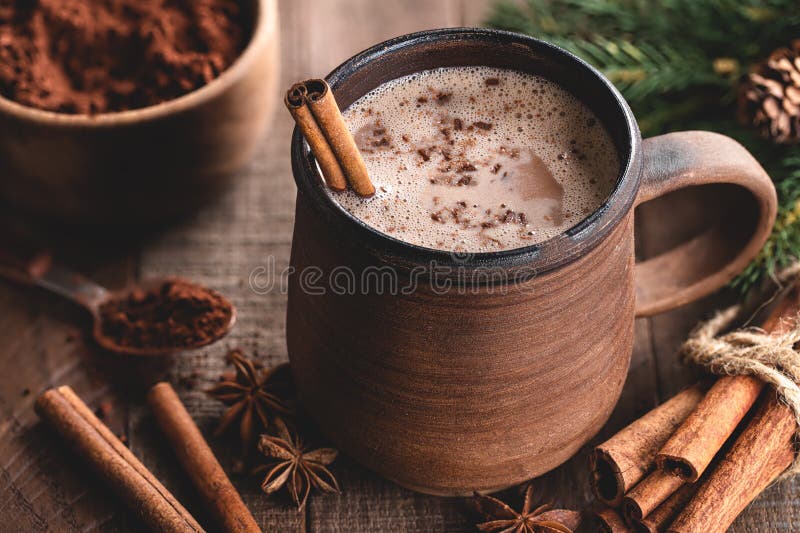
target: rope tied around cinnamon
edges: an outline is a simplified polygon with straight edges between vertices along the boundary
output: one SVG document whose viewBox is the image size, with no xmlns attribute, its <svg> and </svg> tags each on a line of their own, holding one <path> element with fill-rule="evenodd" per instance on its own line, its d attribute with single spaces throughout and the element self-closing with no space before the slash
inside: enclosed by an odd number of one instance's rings
<svg viewBox="0 0 800 533">
<path fill-rule="evenodd" d="M 698 325 L 681 347 L 680 352 L 684 362 L 697 364 L 707 369 L 713 374 L 730 376 L 747 375 L 756 377 L 773 387 L 780 401 L 792 411 L 796 425 L 796 438 L 800 441 L 800 353 L 795 349 L 800 339 L 800 314 L 788 323 L 784 321 L 781 333 L 769 333 L 758 327 L 748 327 L 721 334 L 733 324 L 741 310 L 741 305 L 737 304 L 718 312 L 709 320 Z M 800 262 L 781 272 L 777 281 L 781 282 L 800 277 Z M 783 477 L 800 473 L 800 455 L 796 455 L 790 468 L 784 472 Z"/>
</svg>

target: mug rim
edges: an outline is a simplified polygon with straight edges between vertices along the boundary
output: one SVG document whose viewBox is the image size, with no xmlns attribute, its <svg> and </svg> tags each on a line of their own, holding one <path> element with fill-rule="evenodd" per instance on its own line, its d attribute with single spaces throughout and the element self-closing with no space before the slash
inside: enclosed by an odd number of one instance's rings
<svg viewBox="0 0 800 533">
<path fill-rule="evenodd" d="M 458 27 L 426 30 L 398 36 L 377 44 L 347 59 L 325 77 L 334 93 L 355 73 L 389 54 L 396 54 L 415 47 L 444 40 L 463 39 L 485 43 L 520 44 L 533 50 L 550 54 L 593 77 L 607 90 L 615 106 L 614 112 L 625 124 L 625 151 L 619 146 L 620 167 L 619 176 L 613 189 L 599 206 L 577 224 L 561 234 L 536 244 L 499 251 L 467 253 L 441 250 L 415 245 L 384 233 L 360 220 L 345 209 L 325 190 L 325 183 L 299 128 L 295 126 L 291 140 L 291 156 L 292 170 L 299 194 L 298 201 L 308 201 L 327 224 L 331 224 L 352 237 L 358 247 L 374 254 L 384 263 L 405 269 L 434 265 L 449 269 L 444 275 L 449 278 L 456 277 L 463 281 L 463 272 L 489 268 L 498 268 L 518 272 L 521 276 L 515 276 L 513 281 L 523 281 L 570 263 L 586 254 L 601 242 L 633 208 L 639 185 L 642 165 L 641 136 L 638 125 L 628 104 L 616 87 L 596 68 L 572 53 L 551 43 L 527 35 L 501 30 L 482 28 Z M 494 283 L 491 278 L 482 282 Z M 550 79 L 559 85 L 559 79 Z"/>
</svg>

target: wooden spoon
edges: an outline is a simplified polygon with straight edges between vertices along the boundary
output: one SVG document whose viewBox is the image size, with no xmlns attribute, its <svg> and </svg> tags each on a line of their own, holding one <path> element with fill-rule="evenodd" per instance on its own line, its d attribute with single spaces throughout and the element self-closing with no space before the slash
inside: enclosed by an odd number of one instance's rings
<svg viewBox="0 0 800 533">
<path fill-rule="evenodd" d="M 110 291 L 84 276 L 53 263 L 49 253 L 39 253 L 27 261 L 22 261 L 0 249 L 0 276 L 19 283 L 38 286 L 69 299 L 89 311 L 93 318 L 93 336 L 98 345 L 105 349 L 119 354 L 141 356 L 159 356 L 196 348 L 210 344 L 225 336 L 232 328 L 236 319 L 236 309 L 229 300 L 205 287 L 180 278 L 155 279 L 118 291 Z M 133 293 L 158 287 L 169 281 L 184 283 L 198 289 L 218 296 L 227 309 L 230 319 L 224 328 L 220 328 L 213 337 L 206 338 L 194 343 L 180 346 L 167 346 L 145 347 L 122 345 L 106 334 L 102 315 L 100 309 L 107 302 L 126 299 Z"/>
</svg>

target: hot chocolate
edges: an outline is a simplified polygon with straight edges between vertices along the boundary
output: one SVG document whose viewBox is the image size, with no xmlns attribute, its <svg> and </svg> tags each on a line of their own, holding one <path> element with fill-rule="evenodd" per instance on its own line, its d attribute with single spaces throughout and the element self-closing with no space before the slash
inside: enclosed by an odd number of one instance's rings
<svg viewBox="0 0 800 533">
<path fill-rule="evenodd" d="M 520 72 L 488 67 L 450 67 L 421 72 L 388 82 L 360 98 L 343 113 L 356 139 L 378 193 L 365 199 L 351 192 L 331 193 L 334 199 L 353 215 L 382 232 L 415 245 L 448 251 L 483 252 L 512 249 L 541 242 L 566 231 L 599 207 L 611 191 L 619 175 L 620 162 L 612 140 L 593 113 L 572 94 L 544 78 Z"/>
</svg>

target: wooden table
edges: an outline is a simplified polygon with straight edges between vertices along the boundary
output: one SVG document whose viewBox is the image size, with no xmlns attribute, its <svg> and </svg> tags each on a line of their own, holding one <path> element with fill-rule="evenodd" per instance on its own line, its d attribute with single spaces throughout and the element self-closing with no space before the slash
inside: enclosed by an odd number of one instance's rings
<svg viewBox="0 0 800 533">
<path fill-rule="evenodd" d="M 272 264 L 279 271 L 288 265 L 295 191 L 288 155 L 291 119 L 280 109 L 254 161 L 242 173 L 233 189 L 193 217 L 142 239 L 71 244 L 73 266 L 114 287 L 135 279 L 171 274 L 189 277 L 221 290 L 237 304 L 241 317 L 232 335 L 217 345 L 164 362 L 118 361 L 98 352 L 87 339 L 88 319 L 75 307 L 43 292 L 0 284 L 0 531 L 137 531 L 142 526 L 37 419 L 32 408 L 36 395 L 48 385 L 70 384 L 91 406 L 104 409 L 111 429 L 126 437 L 130 448 L 204 524 L 210 524 L 186 477 L 182 475 L 143 401 L 142 391 L 130 382 L 132 371 L 166 371 L 202 430 L 209 435 L 223 408 L 201 392 L 217 378 L 224 366 L 223 354 L 232 347 L 240 347 L 268 366 L 286 360 L 285 331 L 285 293 L 278 288 L 258 295 L 247 284 L 251 271 Z M 396 35 L 427 28 L 480 24 L 490 0 L 409 0 L 389 3 L 372 0 L 294 0 L 281 2 L 282 88 L 299 79 L 323 75 L 344 59 L 374 43 Z M 311 499 L 305 511 L 299 514 L 284 498 L 268 498 L 260 492 L 257 479 L 240 476 L 233 479 L 260 524 L 269 531 L 472 531 L 474 522 L 463 499 L 445 499 L 416 494 L 383 480 L 343 457 L 334 465 L 343 493 Z M 676 360 L 675 350 L 694 323 L 727 297 L 718 295 L 678 310 L 636 323 L 636 344 L 630 375 L 621 402 L 604 432 L 606 436 L 676 392 L 691 379 Z M 800 531 L 800 483 L 793 481 L 773 486 L 738 519 L 733 531 Z M 585 452 L 538 481 L 541 498 L 565 505 L 582 505 L 588 496 Z M 644 254 L 660 245 L 658 217 L 645 215 L 637 222 L 638 249 Z M 211 441 L 226 468 L 230 470 L 236 444 L 224 439 Z"/>
</svg>

